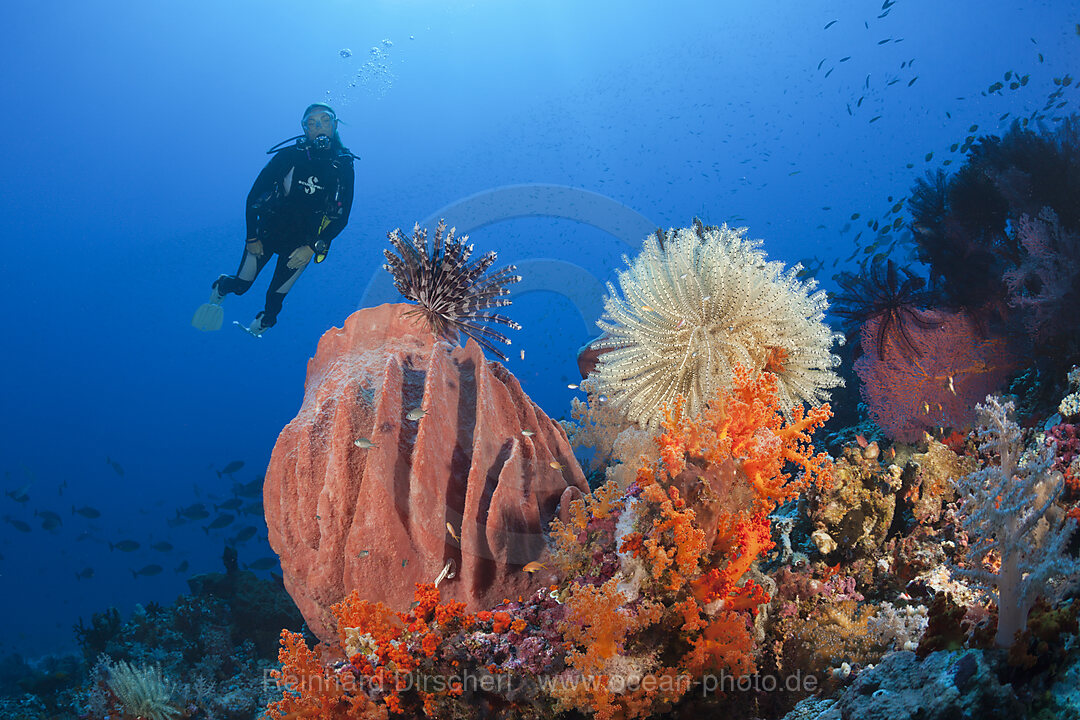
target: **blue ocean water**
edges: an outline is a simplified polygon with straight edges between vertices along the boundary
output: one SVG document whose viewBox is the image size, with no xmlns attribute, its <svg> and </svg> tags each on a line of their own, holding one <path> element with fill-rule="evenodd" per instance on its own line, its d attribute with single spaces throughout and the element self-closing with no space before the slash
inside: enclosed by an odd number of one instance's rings
<svg viewBox="0 0 1080 720">
<path fill-rule="evenodd" d="M 1080 47 L 1075 6 L 1064 2 L 655 2 L 479 1 L 148 3 L 105 0 L 93 3 L 43 2 L 7 7 L 0 39 L 3 158 L 0 193 L 3 328 L 0 531 L 0 654 L 50 652 L 74 647 L 73 624 L 113 605 L 126 615 L 138 603 L 173 601 L 191 573 L 218 570 L 224 543 L 246 525 L 258 530 L 238 546 L 242 564 L 272 556 L 259 515 L 241 515 L 227 528 L 208 529 L 236 483 L 252 483 L 263 472 L 278 432 L 300 406 L 306 364 L 321 334 L 370 301 L 381 302 L 389 279 L 381 268 L 387 231 L 478 205 L 470 235 L 477 248 L 533 271 L 508 314 L 520 323 L 508 366 L 551 417 L 566 416 L 577 380 L 576 349 L 592 336 L 599 294 L 647 228 L 686 226 L 693 217 L 747 227 L 774 260 L 822 259 L 821 283 L 868 245 L 854 236 L 909 193 L 913 180 L 950 157 L 949 146 L 970 134 L 1001 133 L 1013 119 L 1040 113 L 1058 78 L 1075 69 Z M 342 139 L 359 157 L 352 219 L 325 263 L 308 269 L 288 298 L 278 326 L 256 341 L 228 324 L 249 321 L 260 308 L 269 271 L 245 297 L 227 299 L 225 329 L 199 334 L 188 323 L 219 273 L 234 271 L 243 245 L 245 196 L 271 145 L 298 133 L 301 110 L 315 100 L 331 103 L 343 121 Z M 178 509 L 203 502 L 211 517 L 173 525 Z M 1007 72 L 1030 77 L 1023 87 L 988 92 Z M 1044 120 L 1076 109 L 1072 91 Z M 231 476 L 218 473 L 234 459 L 245 465 Z M 71 512 L 86 505 L 101 511 L 95 519 Z M 110 548 L 125 539 L 140 544 L 133 552 Z M 160 574 L 132 573 L 156 564 Z"/>
</svg>

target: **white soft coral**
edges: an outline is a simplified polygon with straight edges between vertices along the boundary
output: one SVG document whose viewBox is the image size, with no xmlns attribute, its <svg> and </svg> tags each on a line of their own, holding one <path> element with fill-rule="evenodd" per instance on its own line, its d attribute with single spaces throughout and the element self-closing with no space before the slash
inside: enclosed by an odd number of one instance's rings
<svg viewBox="0 0 1080 720">
<path fill-rule="evenodd" d="M 1051 471 L 1055 450 L 1054 446 L 1040 448 L 1038 452 L 1025 454 L 1020 428 L 1011 417 L 1014 407 L 1011 402 L 1002 404 L 997 397 L 989 396 L 985 405 L 978 405 L 980 450 L 998 456 L 999 463 L 961 478 L 955 483 L 961 495 L 962 524 L 970 539 L 965 566 L 954 570 L 992 592 L 998 605 L 997 645 L 1004 647 L 1011 646 L 1017 633 L 1026 629 L 1028 611 L 1040 595 L 1054 602 L 1080 580 L 1080 561 L 1067 553 L 1067 546 L 1077 521 L 1067 518 L 1055 502 L 1062 490 L 1063 479 L 1060 473 Z"/>
</svg>

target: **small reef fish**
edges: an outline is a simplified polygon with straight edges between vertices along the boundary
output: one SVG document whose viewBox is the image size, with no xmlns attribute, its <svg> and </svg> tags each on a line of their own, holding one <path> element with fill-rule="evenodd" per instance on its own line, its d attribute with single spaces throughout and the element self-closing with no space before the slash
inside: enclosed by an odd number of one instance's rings
<svg viewBox="0 0 1080 720">
<path fill-rule="evenodd" d="M 449 533 L 454 540 L 460 542 L 459 538 L 453 527 L 450 522 L 446 522 L 446 528 Z"/>
<path fill-rule="evenodd" d="M 272 569 L 278 566 L 279 562 L 277 557 L 265 557 L 254 561 L 252 563 L 245 565 L 246 569 L 260 571 Z"/>
<path fill-rule="evenodd" d="M 190 565 L 188 560 L 183 560 L 175 569 L 174 567 L 174 572 L 179 573 L 186 572 Z"/>
<path fill-rule="evenodd" d="M 865 448 L 868 446 L 868 442 L 864 436 L 859 434 L 854 437 L 861 448 Z"/>
<path fill-rule="evenodd" d="M 244 461 L 239 460 L 235 460 L 228 463 L 223 469 L 216 471 L 219 478 L 220 478 L 224 475 L 230 475 L 238 471 L 244 467 Z"/>
<path fill-rule="evenodd" d="M 254 480 L 245 484 L 240 483 L 234 484 L 233 490 L 234 494 L 243 497 L 253 497 L 261 494 L 264 477 L 260 476 Z"/>
<path fill-rule="evenodd" d="M 219 511 L 222 510 L 236 510 L 240 508 L 243 502 L 242 498 L 234 497 L 220 504 L 215 504 L 215 510 Z"/>
<path fill-rule="evenodd" d="M 54 529 L 62 524 L 62 520 L 58 514 L 54 512 L 46 510 L 35 510 L 34 516 L 42 518 L 42 528 L 48 530 Z"/>
<path fill-rule="evenodd" d="M 360 559 L 364 558 L 370 555 L 370 550 L 364 549 L 366 550 L 362 550 L 357 554 L 357 558 Z"/>
<path fill-rule="evenodd" d="M 520 351 L 520 359 L 523 360 L 525 359 L 525 351 L 526 350 L 522 349 Z"/>
<path fill-rule="evenodd" d="M 166 541 L 161 541 L 154 543 L 150 546 L 153 550 L 160 552 L 168 552 L 173 550 L 174 546 L 170 543 Z"/>
<path fill-rule="evenodd" d="M 521 434 L 526 437 L 531 437 L 535 435 L 535 432 L 530 430 L 525 429 L 521 431 Z"/>
<path fill-rule="evenodd" d="M 28 502 L 30 498 L 27 492 L 29 485 L 17 490 L 5 491 L 6 495 L 13 500 L 21 504 Z"/>
<path fill-rule="evenodd" d="M 141 546 L 139 542 L 131 540 L 122 540 L 114 544 L 111 541 L 109 544 L 110 550 L 119 550 L 123 552 L 132 552 L 140 548 Z"/>
<path fill-rule="evenodd" d="M 124 476 L 124 470 L 122 466 L 117 462 L 113 460 L 107 456 L 106 461 L 119 476 Z"/>
<path fill-rule="evenodd" d="M 352 443 L 357 447 L 363 449 L 368 449 L 374 447 L 378 447 L 378 445 L 374 443 L 368 438 L 364 437 L 356 440 Z"/>
<path fill-rule="evenodd" d="M 99 510 L 90 506 L 84 506 L 77 509 L 73 504 L 72 509 L 72 514 L 77 514 L 88 519 L 94 519 L 100 517 L 101 514 Z"/>
<path fill-rule="evenodd" d="M 203 503 L 197 503 L 177 510 L 177 517 L 183 517 L 189 520 L 196 520 L 203 519 L 209 516 L 209 513 Z"/>
<path fill-rule="evenodd" d="M 422 418 L 428 413 L 421 407 L 417 407 L 410 410 L 406 415 L 406 419 L 412 421 L 417 421 Z"/>
<path fill-rule="evenodd" d="M 132 570 L 133 577 L 137 578 L 140 576 L 153 576 L 161 573 L 163 569 L 162 566 L 155 564 L 151 564 L 137 570 Z"/>
<path fill-rule="evenodd" d="M 572 384 L 572 383 L 567 385 L 568 389 L 574 390 L 578 389 L 579 386 L 576 384 Z"/>
<path fill-rule="evenodd" d="M 228 514 L 223 514 L 214 519 L 209 525 L 203 527 L 204 532 L 208 534 L 210 529 L 220 529 L 225 527 L 232 523 L 235 519 L 235 516 Z"/>
<path fill-rule="evenodd" d="M 32 528 L 28 524 L 23 521 L 6 516 L 4 517 L 5 521 L 13 527 L 21 532 L 31 532 Z"/>
<path fill-rule="evenodd" d="M 547 567 L 545 564 L 538 561 L 531 561 L 525 565 L 522 569 L 523 571 L 531 574 L 541 569 Z"/>
<path fill-rule="evenodd" d="M 552 468 L 560 471 L 565 469 L 565 465 L 556 461 L 551 461 L 548 465 Z"/>
<path fill-rule="evenodd" d="M 257 528 L 254 526 L 248 526 L 243 528 L 234 536 L 229 541 L 234 544 L 244 542 L 254 537 L 257 532 Z"/>
<path fill-rule="evenodd" d="M 948 387 L 954 396 L 957 394 L 954 385 L 954 379 L 952 375 L 947 378 Z"/>
<path fill-rule="evenodd" d="M 77 580 L 90 579 L 94 576 L 94 569 L 90 567 L 87 567 L 75 573 L 76 578 Z"/>
</svg>

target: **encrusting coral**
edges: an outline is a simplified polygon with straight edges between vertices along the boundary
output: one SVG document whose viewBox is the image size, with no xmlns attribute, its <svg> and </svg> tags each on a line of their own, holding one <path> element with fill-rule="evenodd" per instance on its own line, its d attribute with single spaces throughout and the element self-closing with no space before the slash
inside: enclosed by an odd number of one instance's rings
<svg viewBox="0 0 1080 720">
<path fill-rule="evenodd" d="M 700 412 L 711 398 L 731 387 L 736 363 L 754 372 L 769 370 L 778 375 L 777 392 L 785 416 L 795 404 L 822 402 L 828 389 L 842 384 L 834 369 L 840 362 L 830 348 L 844 338 L 822 322 L 827 305 L 824 291 L 813 292 L 817 283 L 799 281 L 800 265 L 784 270 L 783 262 L 769 261 L 759 247 L 762 242 L 745 239 L 746 228 L 705 226 L 696 220 L 693 228 L 681 228 L 645 238 L 642 253 L 618 277 L 622 295 L 609 283 L 603 318 L 596 324 L 605 332 L 594 346 L 611 350 L 601 354 L 595 374 L 601 390 L 629 421 L 654 429 L 662 422 L 659 408 L 681 394 L 689 414 Z"/>
</svg>

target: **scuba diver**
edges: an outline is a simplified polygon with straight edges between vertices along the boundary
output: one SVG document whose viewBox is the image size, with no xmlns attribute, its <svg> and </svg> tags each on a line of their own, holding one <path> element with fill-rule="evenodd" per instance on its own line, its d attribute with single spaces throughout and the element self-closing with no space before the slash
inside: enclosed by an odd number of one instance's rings
<svg viewBox="0 0 1080 720">
<path fill-rule="evenodd" d="M 246 208 L 247 239 L 238 271 L 235 275 L 222 275 L 213 282 L 210 299 L 196 311 L 191 324 L 201 331 L 220 330 L 223 318 L 222 300 L 229 294 L 244 295 L 274 253 L 279 257 L 266 296 L 265 307 L 248 327 L 233 322 L 257 338 L 275 324 L 285 297 L 311 260 L 320 263 L 326 258 L 332 240 L 346 227 L 352 206 L 354 177 L 353 160 L 358 158 L 343 146 L 337 129 L 338 120 L 330 105 L 315 102 L 305 110 L 301 122 L 304 134 L 282 142 L 267 152 L 274 155 L 259 174 L 248 196 Z"/>
</svg>

